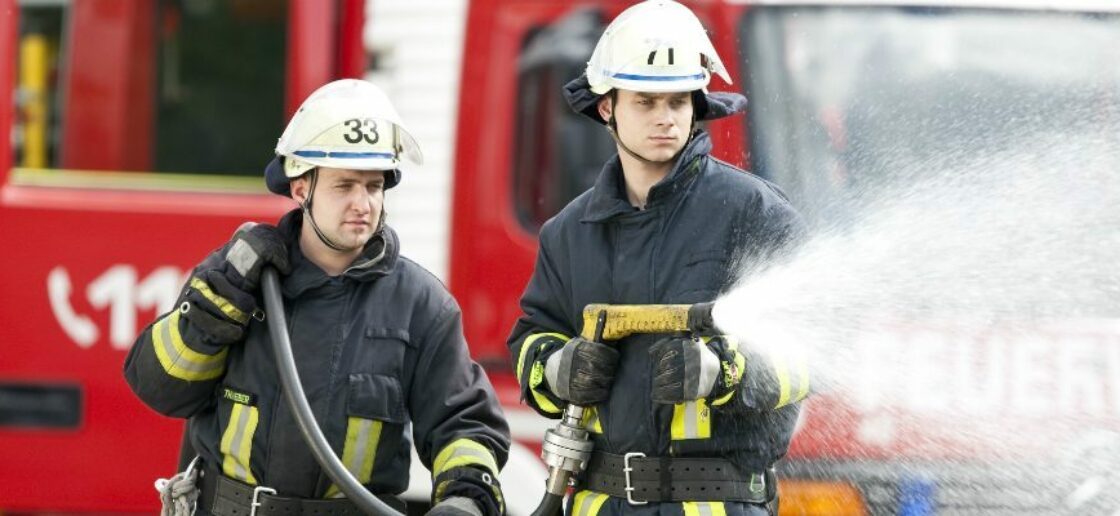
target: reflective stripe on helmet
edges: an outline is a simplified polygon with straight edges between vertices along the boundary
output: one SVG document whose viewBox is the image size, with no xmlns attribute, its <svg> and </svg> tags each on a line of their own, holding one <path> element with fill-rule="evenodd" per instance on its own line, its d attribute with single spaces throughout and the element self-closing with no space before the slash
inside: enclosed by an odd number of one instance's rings
<svg viewBox="0 0 1120 516">
<path fill-rule="evenodd" d="M 358 152 L 336 151 L 332 152 L 328 151 L 294 151 L 292 155 L 304 158 L 318 158 L 341 159 L 356 159 L 373 158 L 394 159 L 396 157 L 394 153 L 376 152 Z"/>
<path fill-rule="evenodd" d="M 636 81 L 686 81 L 702 80 L 706 78 L 706 74 L 702 73 L 693 75 L 675 76 L 637 75 L 639 74 L 615 73 L 611 77 L 618 79 Z"/>
</svg>

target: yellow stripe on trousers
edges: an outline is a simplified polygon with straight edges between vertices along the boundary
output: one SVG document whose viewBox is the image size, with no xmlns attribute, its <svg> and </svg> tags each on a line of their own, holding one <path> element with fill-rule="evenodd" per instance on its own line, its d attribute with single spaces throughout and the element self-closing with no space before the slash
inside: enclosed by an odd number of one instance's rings
<svg viewBox="0 0 1120 516">
<path fill-rule="evenodd" d="M 596 516 L 609 497 L 607 494 L 592 492 L 594 491 L 580 491 L 575 495 L 572 507 L 573 507 L 571 516 Z"/>
<path fill-rule="evenodd" d="M 726 510 L 723 502 L 682 502 L 682 508 L 685 516 L 726 516 Z"/>
</svg>

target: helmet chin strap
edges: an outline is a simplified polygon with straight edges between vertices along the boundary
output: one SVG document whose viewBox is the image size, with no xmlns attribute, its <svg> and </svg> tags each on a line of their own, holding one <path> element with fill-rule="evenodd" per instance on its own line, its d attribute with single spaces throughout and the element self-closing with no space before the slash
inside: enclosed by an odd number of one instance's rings
<svg viewBox="0 0 1120 516">
<path fill-rule="evenodd" d="M 346 247 L 338 244 L 331 240 L 320 228 L 314 218 L 312 211 L 312 201 L 316 189 L 318 173 L 318 169 L 316 168 L 311 171 L 309 191 L 307 197 L 301 205 L 305 220 L 309 221 L 313 230 L 322 243 L 332 249 L 341 252 L 350 252 L 360 248 L 362 246 Z M 379 220 L 379 229 L 382 224 Z"/>
</svg>

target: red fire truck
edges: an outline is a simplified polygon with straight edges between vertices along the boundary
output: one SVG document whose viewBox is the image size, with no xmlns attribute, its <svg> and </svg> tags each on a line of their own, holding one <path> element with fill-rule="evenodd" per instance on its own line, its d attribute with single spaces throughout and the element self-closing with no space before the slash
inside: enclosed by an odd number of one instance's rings
<svg viewBox="0 0 1120 516">
<path fill-rule="evenodd" d="M 689 3 L 714 36 L 713 42 L 736 84 L 712 80 L 711 88 L 741 90 L 750 102 L 745 116 L 709 124 L 718 157 L 778 183 L 815 228 L 844 219 L 852 197 L 943 158 L 978 155 L 1013 147 L 1015 136 L 1068 130 L 1069 139 L 1102 142 L 1105 164 L 1120 156 L 1120 64 L 1113 55 L 1120 42 L 1120 16 L 1114 3 L 1025 0 L 745 0 Z M 1030 321 L 1029 337 L 1016 325 L 971 326 L 965 321 L 869 320 L 848 337 L 847 347 L 866 356 L 867 375 L 898 375 L 887 385 L 900 391 L 901 405 L 870 392 L 821 394 L 807 402 L 790 454 L 782 464 L 782 514 L 1012 514 L 1035 513 L 1112 514 L 1120 501 L 1098 488 L 1120 480 L 1076 456 L 1120 457 L 1120 314 L 1111 311 L 1087 321 Z M 560 94 L 563 84 L 581 73 L 602 30 L 629 2 L 474 0 L 468 14 L 457 136 L 450 277 L 474 344 L 502 343 L 519 311 L 516 300 L 534 263 L 537 230 L 547 219 L 590 185 L 616 147 L 601 127 L 571 112 Z M 1062 427 L 1057 436 L 1040 430 L 1056 424 Z M 935 415 L 950 403 L 952 418 Z M 1029 442 L 1011 443 L 1006 434 Z"/>
<path fill-rule="evenodd" d="M 123 357 L 137 330 L 169 306 L 190 267 L 246 220 L 273 221 L 293 204 L 265 192 L 258 173 L 287 117 L 310 91 L 333 78 L 362 76 L 367 65 L 361 40 L 363 0 L 301 1 L 0 0 L 0 99 L 0 125 L 8 136 L 0 150 L 0 239 L 6 243 L 0 269 L 0 343 L 0 512 L 13 513 L 153 512 L 156 503 L 151 480 L 173 473 L 182 423 L 158 416 L 135 400 L 120 376 Z M 1045 1 L 804 1 L 690 2 L 713 33 L 717 49 L 751 104 L 748 115 L 709 126 L 720 157 L 781 184 L 812 221 L 834 216 L 846 185 L 885 170 L 878 162 L 899 139 L 933 154 L 954 145 L 979 144 L 998 128 L 959 130 L 952 118 L 990 104 L 993 118 L 1032 108 L 1024 99 L 1056 94 L 1061 101 L 1029 119 L 1056 126 L 1069 122 L 1061 102 L 1114 103 L 1120 89 L 1115 63 L 1069 60 L 1120 48 L 1120 19 L 1109 2 L 1065 3 L 1058 13 Z M 628 4 L 621 1 L 472 0 L 467 10 L 454 163 L 450 226 L 450 287 L 462 305 L 473 356 L 487 368 L 520 438 L 535 435 L 546 425 L 521 407 L 504 344 L 534 260 L 536 231 L 546 219 L 589 185 L 614 146 L 598 127 L 570 113 L 559 94 L 562 83 L 579 74 L 604 24 Z M 1053 505 L 1055 498 L 968 458 L 984 451 L 972 446 L 925 446 L 947 433 L 895 418 L 889 408 L 824 395 L 811 401 L 784 470 L 782 514 L 931 514 L 952 510 L 1017 514 Z M 1016 414 L 1017 400 L 1000 398 L 977 404 L 976 413 L 1031 422 L 1040 409 L 1115 431 L 1120 416 L 1120 359 L 1107 358 L 1078 381 L 1071 396 L 1094 403 L 1026 405 Z M 933 354 L 1011 348 L 987 345 L 998 333 L 910 327 L 865 333 L 860 341 L 911 349 L 940 342 Z M 1115 321 L 1045 328 L 1050 340 L 1094 347 L 1110 358 L 1119 340 Z M 1004 380 L 1060 388 L 1046 361 L 1025 354 Z M 1042 468 L 1027 476 L 1049 491 L 1058 487 Z M 931 373 L 935 381 L 961 375 L 947 364 Z M 1026 48 L 1038 63 L 1009 58 L 1011 48 Z M 919 113 L 934 126 L 923 129 L 903 123 Z M 1055 38 L 1066 43 L 1065 54 L 1046 49 Z M 1119 134 L 1116 120 L 1106 120 L 1101 132 Z M 1093 85 L 1088 93 L 1066 89 L 1073 82 Z M 977 49 L 975 40 L 1006 42 Z"/>
<path fill-rule="evenodd" d="M 152 511 L 158 502 L 151 481 L 174 471 L 182 422 L 158 416 L 134 400 L 120 379 L 123 356 L 138 329 L 167 308 L 188 269 L 244 220 L 275 220 L 292 205 L 262 189 L 259 172 L 287 118 L 307 94 L 330 79 L 362 76 L 367 62 L 361 40 L 366 5 L 362 0 L 189 2 L 136 0 L 29 2 L 5 0 L 0 3 L 0 127 L 4 128 L 0 157 L 0 231 L 9 252 L 0 279 L 4 292 L 0 323 L 4 354 L 0 371 L 0 512 L 47 511 Z"/>
</svg>

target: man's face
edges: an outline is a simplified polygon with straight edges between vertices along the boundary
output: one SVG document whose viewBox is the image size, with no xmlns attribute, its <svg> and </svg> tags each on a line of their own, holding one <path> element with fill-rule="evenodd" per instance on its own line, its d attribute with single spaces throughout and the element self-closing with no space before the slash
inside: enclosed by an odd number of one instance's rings
<svg viewBox="0 0 1120 516">
<path fill-rule="evenodd" d="M 364 171 L 319 167 L 311 211 L 321 231 L 332 241 L 343 247 L 354 249 L 362 248 L 372 236 L 379 223 L 384 199 L 385 175 L 383 171 Z M 310 181 L 306 175 L 292 182 L 292 198 L 302 203 L 309 193 Z"/>
<path fill-rule="evenodd" d="M 664 93 L 648 93 L 623 90 L 617 90 L 616 98 L 612 105 L 610 96 L 605 96 L 600 102 L 598 107 L 601 116 L 608 121 L 613 113 L 618 137 L 626 147 L 644 158 L 652 161 L 661 162 L 672 159 L 686 144 L 691 128 L 693 108 L 690 92 Z"/>
</svg>

